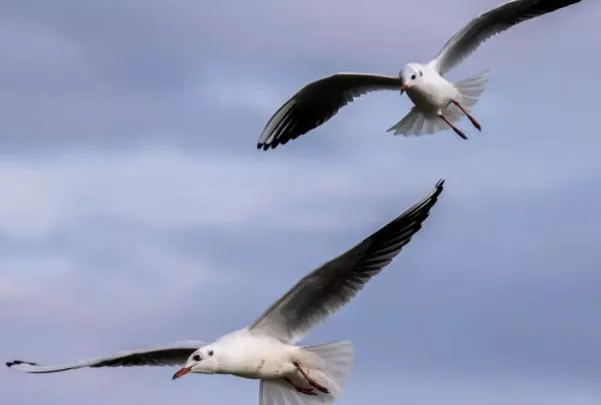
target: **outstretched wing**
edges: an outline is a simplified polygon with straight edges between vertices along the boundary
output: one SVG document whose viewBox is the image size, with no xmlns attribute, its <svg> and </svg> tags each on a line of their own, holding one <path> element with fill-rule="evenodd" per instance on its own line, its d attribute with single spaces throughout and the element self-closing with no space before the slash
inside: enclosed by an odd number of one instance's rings
<svg viewBox="0 0 601 405">
<path fill-rule="evenodd" d="M 379 75 L 355 73 L 337 73 L 310 83 L 302 88 L 277 110 L 267 123 L 258 141 L 257 148 L 265 150 L 276 147 L 300 136 L 321 125 L 337 113 L 339 109 L 350 102 L 355 98 L 368 92 L 379 90 L 400 90 L 401 83 L 399 78 Z"/>
<path fill-rule="evenodd" d="M 582 0 L 513 0 L 478 16 L 472 20 L 452 37 L 444 46 L 435 59 L 429 64 L 442 75 L 447 72 L 479 47 L 485 41 L 494 35 L 504 31 L 519 23 L 557 10 L 579 2 Z"/>
<path fill-rule="evenodd" d="M 78 362 L 73 364 L 50 366 L 43 365 L 33 362 L 18 360 L 7 362 L 6 365 L 10 368 L 18 371 L 30 373 L 52 373 L 88 367 L 94 368 L 105 367 L 159 366 L 170 366 L 183 365 L 191 354 L 206 343 L 199 341 L 184 341 L 174 343 L 167 345 L 124 351 L 111 356 Z"/>
<path fill-rule="evenodd" d="M 354 297 L 359 290 L 374 276 L 390 263 L 393 259 L 421 228 L 423 223 L 429 215 L 430 209 L 435 205 L 442 190 L 444 181 L 440 180 L 430 195 L 407 210 L 391 222 L 343 254 L 326 263 L 303 278 L 254 322 L 249 329 L 258 333 L 267 334 L 288 343 L 293 343 L 303 337 L 305 333 Z"/>
</svg>

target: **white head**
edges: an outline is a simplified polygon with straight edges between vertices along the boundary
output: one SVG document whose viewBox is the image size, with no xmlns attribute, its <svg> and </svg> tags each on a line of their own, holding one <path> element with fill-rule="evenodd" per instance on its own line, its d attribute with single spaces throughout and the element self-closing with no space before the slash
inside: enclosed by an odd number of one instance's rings
<svg viewBox="0 0 601 405">
<path fill-rule="evenodd" d="M 178 378 L 191 372 L 191 373 L 212 374 L 218 371 L 219 359 L 218 351 L 214 345 L 207 345 L 196 350 L 189 356 L 184 367 L 179 370 L 173 375 L 172 379 Z"/>
<path fill-rule="evenodd" d="M 419 83 L 422 79 L 423 75 L 423 68 L 419 64 L 411 63 L 405 66 L 399 73 L 399 78 L 401 81 L 401 94 L 408 89 Z"/>
</svg>

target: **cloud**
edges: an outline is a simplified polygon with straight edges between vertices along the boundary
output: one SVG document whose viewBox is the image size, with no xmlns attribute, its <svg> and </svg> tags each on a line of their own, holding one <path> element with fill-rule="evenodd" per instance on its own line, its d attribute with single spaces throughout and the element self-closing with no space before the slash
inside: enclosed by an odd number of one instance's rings
<svg viewBox="0 0 601 405">
<path fill-rule="evenodd" d="M 312 229 L 330 229 L 337 226 L 351 225 L 365 216 L 347 203 L 363 197 L 361 171 L 333 162 L 323 162 L 312 167 L 302 160 L 274 158 L 257 161 L 245 156 L 190 156 L 176 150 L 150 148 L 133 153 L 109 155 L 86 154 L 31 161 L 8 160 L 0 165 L 0 180 L 8 197 L 0 202 L 0 231 L 13 238 L 44 237 L 69 223 L 100 220 L 123 221 L 159 229 L 189 226 L 205 226 L 228 224 L 235 226 L 246 223 L 258 226 Z M 373 196 L 386 195 L 392 191 L 376 186 Z M 337 212 L 332 213 L 328 208 L 331 203 L 339 206 Z M 427 191 L 431 185 L 426 184 L 420 188 Z"/>
</svg>

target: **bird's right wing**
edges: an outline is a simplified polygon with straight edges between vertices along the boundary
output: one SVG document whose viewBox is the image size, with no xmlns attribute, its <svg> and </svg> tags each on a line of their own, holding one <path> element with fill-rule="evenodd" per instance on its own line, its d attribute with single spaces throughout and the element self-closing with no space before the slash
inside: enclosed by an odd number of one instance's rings
<svg viewBox="0 0 601 405">
<path fill-rule="evenodd" d="M 473 52 L 485 41 L 494 35 L 498 34 L 520 23 L 580 2 L 582 0 L 511 0 L 474 18 L 451 38 L 447 42 L 436 57 L 430 62 L 431 66 L 441 74 L 444 74 Z"/>
<path fill-rule="evenodd" d="M 5 363 L 7 367 L 18 371 L 30 373 L 52 373 L 87 367 L 95 368 L 104 367 L 156 366 L 170 366 L 183 365 L 191 354 L 206 343 L 200 341 L 183 341 L 165 345 L 121 352 L 111 356 L 78 362 L 73 364 L 52 366 L 41 365 L 33 362 L 17 360 Z"/>
<path fill-rule="evenodd" d="M 347 104 L 357 97 L 369 92 L 379 90 L 396 90 L 400 91 L 401 83 L 398 77 L 369 74 L 353 73 L 337 73 L 309 83 L 302 88 L 277 110 L 267 123 L 258 141 L 257 148 L 265 150 L 276 147 L 300 136 L 321 125 L 337 113 L 339 109 Z"/>
<path fill-rule="evenodd" d="M 443 179 L 428 196 L 408 209 L 395 219 L 346 252 L 327 262 L 303 278 L 282 297 L 262 314 L 249 328 L 253 333 L 270 336 L 291 344 L 303 337 L 308 331 L 353 298 L 366 283 L 392 261 L 401 250 L 421 228 L 443 189 Z"/>
</svg>

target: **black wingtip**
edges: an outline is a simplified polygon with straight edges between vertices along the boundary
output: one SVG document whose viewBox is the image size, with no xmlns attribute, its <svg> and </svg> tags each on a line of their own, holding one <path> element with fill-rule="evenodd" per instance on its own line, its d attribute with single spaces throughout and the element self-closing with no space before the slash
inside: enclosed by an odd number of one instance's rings
<svg viewBox="0 0 601 405">
<path fill-rule="evenodd" d="M 439 197 L 443 191 L 444 189 L 445 179 L 440 178 L 442 179 L 439 179 L 435 186 L 435 188 L 425 200 L 429 202 L 426 205 L 430 207 L 428 209 L 435 205 Z"/>
<path fill-rule="evenodd" d="M 8 362 L 5 363 L 7 367 L 11 368 L 11 367 L 22 364 L 27 364 L 32 366 L 36 366 L 38 365 L 37 363 L 24 361 L 19 360 L 16 360 Z"/>
<path fill-rule="evenodd" d="M 273 147 L 272 144 L 260 143 L 257 144 L 257 149 L 260 150 L 266 151 L 271 147 Z"/>
<path fill-rule="evenodd" d="M 439 179 L 435 186 L 435 191 L 433 197 L 438 197 L 443 190 L 444 189 L 445 179 Z"/>
</svg>

